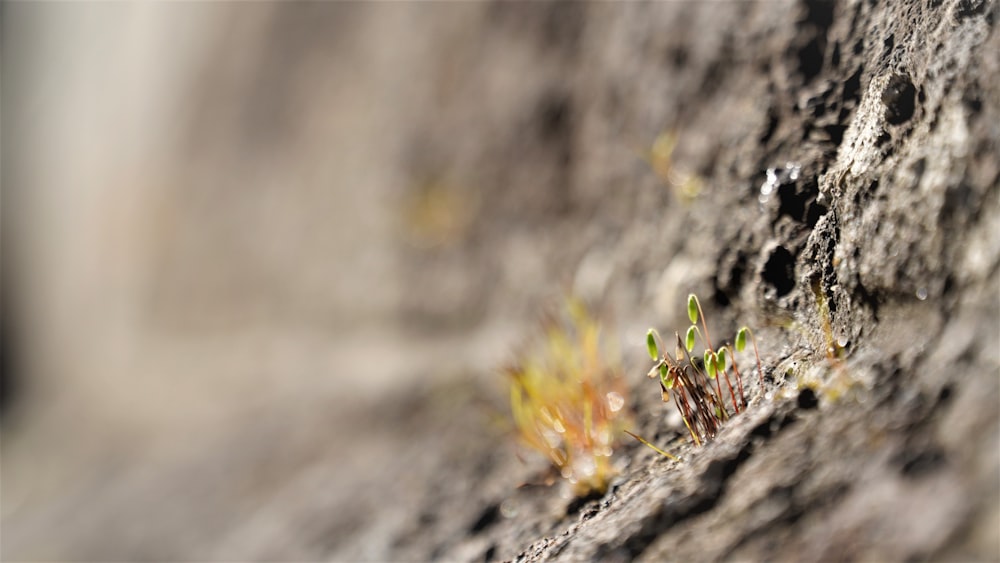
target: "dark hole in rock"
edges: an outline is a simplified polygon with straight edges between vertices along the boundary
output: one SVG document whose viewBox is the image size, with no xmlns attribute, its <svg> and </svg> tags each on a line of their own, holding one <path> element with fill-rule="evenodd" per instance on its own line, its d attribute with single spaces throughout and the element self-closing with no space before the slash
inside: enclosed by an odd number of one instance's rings
<svg viewBox="0 0 1000 563">
<path fill-rule="evenodd" d="M 792 181 L 779 185 L 777 192 L 779 200 L 779 205 L 778 216 L 786 215 L 797 221 L 804 221 L 806 218 L 806 211 L 808 203 L 814 199 L 818 191 L 818 186 L 814 181 L 796 182 Z"/>
<path fill-rule="evenodd" d="M 594 491 L 587 495 L 580 497 L 576 497 L 570 501 L 566 508 L 566 514 L 570 515 L 578 513 L 583 507 L 589 503 L 594 502 L 603 497 L 604 494 Z"/>
<path fill-rule="evenodd" d="M 823 217 L 829 211 L 827 207 L 814 201 L 809 206 L 806 217 L 806 223 L 810 228 L 815 227 L 821 217 Z"/>
<path fill-rule="evenodd" d="M 841 144 L 847 127 L 844 125 L 834 124 L 836 125 L 828 125 L 823 128 L 831 142 L 831 143 L 837 146 Z"/>
<path fill-rule="evenodd" d="M 940 211 L 939 223 L 946 225 L 960 216 L 963 212 L 962 210 L 972 209 L 975 198 L 974 190 L 967 182 L 961 182 L 958 185 L 946 188 L 945 193 L 944 201 Z"/>
<path fill-rule="evenodd" d="M 822 71 L 828 30 L 833 23 L 835 2 L 805 2 L 806 11 L 803 23 L 808 25 L 803 26 L 804 29 L 810 29 L 812 36 L 808 42 L 800 48 L 797 54 L 799 69 L 807 82 L 811 82 Z"/>
<path fill-rule="evenodd" d="M 703 512 L 711 508 L 718 499 L 711 497 L 720 493 L 726 482 L 744 462 L 748 460 L 752 454 L 753 445 L 747 444 L 735 458 L 721 459 L 713 459 L 707 466 L 701 478 L 706 491 L 713 493 L 709 498 L 704 499 L 707 505 L 693 508 L 692 513 Z M 766 424 L 770 425 L 770 420 Z"/>
<path fill-rule="evenodd" d="M 890 56 L 894 48 L 894 34 L 890 34 L 883 42 L 883 47 L 882 58 L 887 60 Z"/>
<path fill-rule="evenodd" d="M 861 85 L 861 80 L 863 73 L 863 67 L 859 66 L 848 78 L 843 84 L 842 93 L 842 98 L 845 111 L 849 106 L 853 107 L 860 99 Z M 846 113 L 842 110 L 840 118 L 846 118 Z"/>
<path fill-rule="evenodd" d="M 610 506 L 610 504 L 606 502 L 599 505 L 597 502 L 591 502 L 587 504 L 586 508 L 580 511 L 579 520 L 584 521 L 591 519 L 599 513 L 602 507 Z"/>
<path fill-rule="evenodd" d="M 818 399 L 815 393 L 812 389 L 807 387 L 801 390 L 797 398 L 797 404 L 800 409 L 807 410 L 815 409 L 818 405 Z"/>
<path fill-rule="evenodd" d="M 865 71 L 864 67 L 859 66 L 844 83 L 844 100 L 851 100 L 858 101 L 861 97 L 861 74 Z"/>
<path fill-rule="evenodd" d="M 773 384 L 777 382 L 774 370 L 768 367 L 764 367 L 764 371 L 763 378 L 765 382 Z"/>
<path fill-rule="evenodd" d="M 890 124 L 896 125 L 904 123 L 913 117 L 915 110 L 915 104 L 916 90 L 912 82 L 907 76 L 895 73 L 882 93 L 882 101 L 885 106 L 885 117 Z"/>
<path fill-rule="evenodd" d="M 499 518 L 501 514 L 499 504 L 497 503 L 492 503 L 485 508 L 470 528 L 470 533 L 479 533 L 495 523 Z"/>
<path fill-rule="evenodd" d="M 491 544 L 483 554 L 483 559 L 485 562 L 496 561 L 497 544 Z"/>
<path fill-rule="evenodd" d="M 758 425 L 751 431 L 750 436 L 764 440 L 769 439 L 777 433 L 794 424 L 798 421 L 798 417 L 792 413 L 781 416 L 772 416 L 765 421 Z"/>
<path fill-rule="evenodd" d="M 798 51 L 798 63 L 799 69 L 804 77 L 806 82 L 810 82 L 822 72 L 823 62 L 823 58 L 822 43 L 820 37 L 815 37 Z"/>
<path fill-rule="evenodd" d="M 832 25 L 834 17 L 835 2 L 806 2 L 807 14 L 806 12 L 805 21 L 813 24 L 819 28 L 823 33 Z"/>
<path fill-rule="evenodd" d="M 854 55 L 860 55 L 864 50 L 864 38 L 859 39 L 854 43 L 852 51 Z"/>
<path fill-rule="evenodd" d="M 915 452 L 905 452 L 896 458 L 897 463 L 901 464 L 900 471 L 905 477 L 914 478 L 918 478 L 933 473 L 942 467 L 946 460 L 944 452 L 937 448 L 931 448 L 926 450 Z"/>
<path fill-rule="evenodd" d="M 971 113 L 976 114 L 980 113 L 982 109 L 982 99 L 977 95 L 967 95 L 963 98 L 963 102 L 966 108 L 970 110 Z"/>
<path fill-rule="evenodd" d="M 943 295 L 950 295 L 955 286 L 955 281 L 953 276 L 949 274 L 945 279 L 943 287 L 941 293 Z"/>
<path fill-rule="evenodd" d="M 960 0 L 955 8 L 955 14 L 958 19 L 964 19 L 984 14 L 988 3 L 986 0 Z"/>
<path fill-rule="evenodd" d="M 939 392 L 938 399 L 939 405 L 947 404 L 950 400 L 952 395 L 952 389 L 951 385 L 944 385 Z"/>
<path fill-rule="evenodd" d="M 728 307 L 731 303 L 730 299 L 722 290 L 716 283 L 713 293 L 713 301 L 718 307 L 723 308 Z"/>
<path fill-rule="evenodd" d="M 796 220 L 800 220 L 804 217 L 805 209 L 805 198 L 804 194 L 800 193 L 795 184 L 782 184 L 778 189 L 779 203 L 780 201 L 778 216 L 786 215 Z"/>
<path fill-rule="evenodd" d="M 764 266 L 763 275 L 763 280 L 767 283 L 775 288 L 778 298 L 787 295 L 794 287 L 794 267 L 795 261 L 794 257 L 787 249 L 779 246 L 773 250 Z"/>
<path fill-rule="evenodd" d="M 765 440 L 771 437 L 774 431 L 772 427 L 774 420 L 772 417 L 760 424 L 751 431 L 750 435 L 754 437 L 760 438 Z"/>
</svg>

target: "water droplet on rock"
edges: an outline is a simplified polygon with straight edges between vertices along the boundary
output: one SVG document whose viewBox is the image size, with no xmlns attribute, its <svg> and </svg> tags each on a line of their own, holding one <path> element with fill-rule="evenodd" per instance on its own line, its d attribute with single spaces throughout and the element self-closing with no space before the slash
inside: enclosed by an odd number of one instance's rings
<svg viewBox="0 0 1000 563">
<path fill-rule="evenodd" d="M 797 163 L 788 162 L 785 166 L 789 179 L 793 181 L 797 180 L 799 178 L 801 167 Z"/>
<path fill-rule="evenodd" d="M 607 394 L 607 400 L 609 408 L 612 412 L 618 412 L 622 408 L 624 404 L 624 400 L 623 396 L 619 392 L 612 391 Z"/>
<path fill-rule="evenodd" d="M 775 168 L 770 168 L 766 170 L 766 177 L 765 181 L 760 188 L 760 195 L 758 200 L 761 204 L 765 204 L 769 200 L 771 195 L 778 186 L 778 180 Z"/>
<path fill-rule="evenodd" d="M 574 460 L 572 470 L 575 475 L 591 478 L 596 472 L 596 463 L 593 457 L 587 456 L 582 456 Z"/>
<path fill-rule="evenodd" d="M 759 203 L 763 205 L 767 203 L 780 186 L 797 181 L 800 176 L 801 167 L 798 163 L 788 162 L 782 167 L 777 167 L 769 168 L 765 171 L 766 177 L 760 188 L 760 194 L 758 198 Z"/>
</svg>

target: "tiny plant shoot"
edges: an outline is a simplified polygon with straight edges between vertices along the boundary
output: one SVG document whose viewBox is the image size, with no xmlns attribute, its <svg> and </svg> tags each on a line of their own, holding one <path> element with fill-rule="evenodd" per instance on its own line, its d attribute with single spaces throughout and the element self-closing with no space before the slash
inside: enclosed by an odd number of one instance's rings
<svg viewBox="0 0 1000 563">
<path fill-rule="evenodd" d="M 564 318 L 549 319 L 544 324 L 544 339 L 534 348 L 521 355 L 516 364 L 505 369 L 510 381 L 511 410 L 520 442 L 543 454 L 573 487 L 574 493 L 580 496 L 604 492 L 615 472 L 611 459 L 612 452 L 629 421 L 625 405 L 627 390 L 618 361 L 602 344 L 599 324 L 579 301 L 570 298 Z"/>
<path fill-rule="evenodd" d="M 669 355 L 658 332 L 651 328 L 647 333 L 646 341 L 647 351 L 655 364 L 648 374 L 650 378 L 659 378 L 663 402 L 673 401 L 695 443 L 701 445 L 715 436 L 723 422 L 745 409 L 747 404 L 742 377 L 736 361 L 736 353 L 744 351 L 748 334 L 754 347 L 760 385 L 763 390 L 762 370 L 755 338 L 749 328 L 743 327 L 737 333 L 734 346 L 724 345 L 718 348 L 713 347 L 705 317 L 698 298 L 692 293 L 687 301 L 687 311 L 691 326 L 686 330 L 684 339 L 675 333 L 677 347 L 673 358 Z M 692 358 L 697 339 L 701 339 L 703 346 L 700 367 Z M 727 409 L 722 384 L 724 379 L 732 407 L 732 414 Z M 732 383 L 734 377 L 736 381 L 736 388 Z"/>
</svg>

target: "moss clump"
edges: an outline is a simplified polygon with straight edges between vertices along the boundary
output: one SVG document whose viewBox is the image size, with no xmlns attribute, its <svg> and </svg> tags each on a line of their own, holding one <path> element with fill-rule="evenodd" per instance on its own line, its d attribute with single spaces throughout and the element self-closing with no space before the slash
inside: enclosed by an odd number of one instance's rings
<svg viewBox="0 0 1000 563">
<path fill-rule="evenodd" d="M 510 397 L 512 414 L 520 442 L 543 454 L 573 486 L 574 493 L 580 496 L 604 492 L 615 473 L 611 458 L 614 449 L 630 418 L 626 408 L 627 390 L 616 353 L 602 345 L 600 325 L 579 301 L 569 300 L 565 317 L 549 319 L 544 324 L 544 338 L 534 347 L 522 354 L 517 363 L 505 370 L 510 380 Z"/>
</svg>

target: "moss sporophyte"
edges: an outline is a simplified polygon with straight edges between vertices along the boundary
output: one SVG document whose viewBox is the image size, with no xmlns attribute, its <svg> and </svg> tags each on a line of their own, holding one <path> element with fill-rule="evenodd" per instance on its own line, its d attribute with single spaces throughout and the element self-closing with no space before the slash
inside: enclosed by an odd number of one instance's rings
<svg viewBox="0 0 1000 563">
<path fill-rule="evenodd" d="M 722 423 L 745 409 L 747 405 L 742 375 L 737 362 L 737 353 L 744 352 L 748 335 L 754 347 L 759 381 L 763 389 L 762 371 L 755 337 L 748 327 L 739 328 L 733 345 L 726 344 L 717 348 L 713 346 L 705 317 L 697 297 L 693 293 L 688 297 L 687 310 L 691 324 L 682 340 L 680 333 L 675 333 L 676 345 L 674 357 L 670 356 L 658 332 L 651 328 L 647 333 L 646 342 L 647 350 L 654 364 L 648 374 L 649 378 L 659 378 L 663 402 L 673 402 L 694 442 L 699 445 L 715 437 Z M 703 353 L 698 357 L 700 364 L 692 358 L 697 338 L 703 342 Z M 726 406 L 727 397 L 732 407 L 731 413 Z M 725 380 L 727 394 L 723 390 L 722 381 Z M 637 437 L 642 442 L 652 447 L 648 442 Z"/>
<path fill-rule="evenodd" d="M 544 455 L 566 480 L 572 484 L 574 493 L 580 496 L 604 492 L 616 471 L 611 458 L 613 451 L 629 422 L 628 412 L 626 408 L 627 387 L 615 353 L 603 345 L 599 323 L 589 313 L 580 301 L 569 299 L 564 316 L 549 318 L 543 325 L 544 338 L 535 348 L 527 350 L 516 363 L 504 370 L 509 378 L 511 410 L 520 442 Z"/>
</svg>

